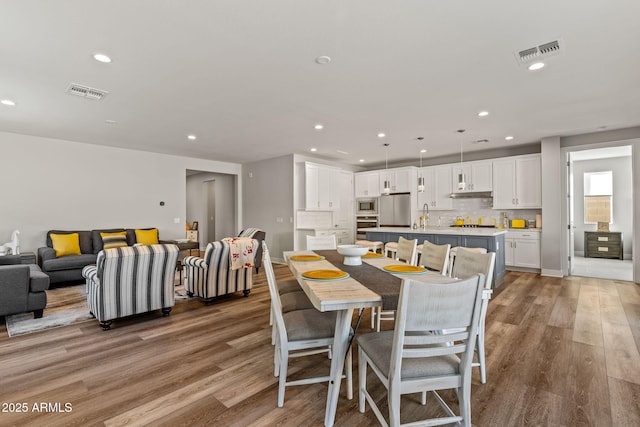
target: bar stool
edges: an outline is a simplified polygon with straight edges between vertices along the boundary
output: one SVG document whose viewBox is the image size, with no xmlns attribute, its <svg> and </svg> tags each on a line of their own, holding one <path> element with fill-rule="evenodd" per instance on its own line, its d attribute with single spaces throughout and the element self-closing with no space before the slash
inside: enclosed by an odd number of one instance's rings
<svg viewBox="0 0 640 427">
<path fill-rule="evenodd" d="M 355 242 L 356 245 L 365 246 L 369 248 L 369 251 L 376 253 L 377 253 L 379 249 L 382 254 L 384 246 L 383 242 L 379 241 L 378 241 L 359 240 Z"/>
<path fill-rule="evenodd" d="M 389 242 L 384 245 L 384 252 L 385 256 L 394 259 L 396 258 L 396 254 L 398 245 L 398 242 Z"/>
<path fill-rule="evenodd" d="M 488 249 L 482 248 L 459 247 L 454 247 L 450 249 L 449 258 L 449 276 L 451 277 L 452 272 L 456 254 L 458 250 L 459 249 L 464 250 L 476 253 L 486 254 Z"/>
</svg>

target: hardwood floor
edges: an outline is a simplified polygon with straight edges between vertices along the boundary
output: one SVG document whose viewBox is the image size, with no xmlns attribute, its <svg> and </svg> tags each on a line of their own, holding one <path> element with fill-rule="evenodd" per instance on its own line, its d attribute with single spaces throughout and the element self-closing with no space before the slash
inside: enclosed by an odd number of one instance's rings
<svg viewBox="0 0 640 427">
<path fill-rule="evenodd" d="M 284 408 L 276 408 L 277 382 L 273 374 L 273 348 L 270 344 L 269 294 L 262 272 L 249 298 L 233 295 L 207 307 L 196 301 L 178 302 L 168 319 L 155 312 L 115 322 L 111 331 L 104 332 L 92 321 L 9 339 L 3 324 L 0 331 L 0 425 L 94 426 L 149 425 L 172 426 L 203 425 L 228 426 L 322 426 L 326 396 L 326 383 L 287 388 Z M 575 277 L 560 279 L 519 272 L 508 272 L 504 283 L 489 304 L 486 335 L 488 383 L 482 386 L 476 369 L 472 390 L 472 423 L 478 426 L 544 425 L 640 426 L 640 286 L 627 282 Z M 378 424 L 369 407 L 365 415 L 357 411 L 357 397 L 347 401 L 343 382 L 336 420 L 337 426 L 366 426 Z M 289 369 L 292 377 L 328 372 L 329 361 L 324 355 L 295 359 Z M 415 395 L 402 400 L 403 423 L 439 411 L 432 398 L 424 408 Z M 385 412 L 385 391 L 370 374 L 369 381 Z M 291 277 L 286 266 L 275 266 L 278 278 Z M 368 309 L 358 332 L 369 333 Z M 27 412 L 16 413 L 16 404 L 26 403 Z M 34 411 L 41 403 L 50 404 L 47 411 Z M 455 402 L 454 393 L 447 392 L 444 399 Z"/>
</svg>

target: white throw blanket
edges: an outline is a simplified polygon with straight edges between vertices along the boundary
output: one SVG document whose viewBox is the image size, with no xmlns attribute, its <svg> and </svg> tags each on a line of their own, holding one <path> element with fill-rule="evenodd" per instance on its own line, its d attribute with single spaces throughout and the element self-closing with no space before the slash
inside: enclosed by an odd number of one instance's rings
<svg viewBox="0 0 640 427">
<path fill-rule="evenodd" d="M 236 270 L 242 268 L 252 268 L 254 264 L 255 251 L 253 245 L 253 239 L 249 237 L 231 237 L 222 239 L 225 242 L 229 245 L 229 251 L 231 270 Z"/>
</svg>

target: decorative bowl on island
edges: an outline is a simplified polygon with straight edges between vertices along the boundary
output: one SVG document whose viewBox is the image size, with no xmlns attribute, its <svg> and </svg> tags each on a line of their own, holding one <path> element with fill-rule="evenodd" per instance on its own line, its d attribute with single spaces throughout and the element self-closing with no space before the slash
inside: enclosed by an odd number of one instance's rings
<svg viewBox="0 0 640 427">
<path fill-rule="evenodd" d="M 361 257 L 369 251 L 368 247 L 359 245 L 337 245 L 337 252 L 344 256 L 344 265 L 356 266 L 362 264 L 362 260 Z"/>
</svg>

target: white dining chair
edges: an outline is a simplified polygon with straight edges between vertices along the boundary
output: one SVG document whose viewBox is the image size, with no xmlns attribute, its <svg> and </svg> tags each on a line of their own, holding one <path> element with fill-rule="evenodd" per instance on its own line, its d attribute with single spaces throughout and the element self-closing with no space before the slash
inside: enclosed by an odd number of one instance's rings
<svg viewBox="0 0 640 427">
<path fill-rule="evenodd" d="M 425 240 L 422 246 L 422 249 L 419 258 L 420 259 L 419 264 L 430 270 L 439 272 L 443 275 L 447 275 L 447 269 L 449 262 L 449 253 L 451 248 L 450 244 L 437 245 Z"/>
<path fill-rule="evenodd" d="M 483 248 L 465 247 L 461 246 L 457 246 L 451 248 L 449 256 L 449 274 L 451 277 L 451 271 L 453 268 L 453 264 L 454 266 L 456 256 L 459 250 L 464 250 L 472 252 L 484 254 L 487 253 L 487 249 Z"/>
<path fill-rule="evenodd" d="M 448 284 L 427 284 L 407 279 L 402 282 L 397 311 L 397 318 L 394 330 L 361 335 L 357 338 L 358 346 L 358 400 L 360 412 L 364 413 L 368 402 L 381 425 L 401 426 L 401 395 L 413 393 L 423 393 L 423 404 L 426 404 L 426 392 L 431 391 L 447 416 L 438 418 L 418 421 L 406 425 L 436 425 L 460 423 L 464 426 L 471 426 L 471 365 L 480 314 L 483 276 L 478 275 L 462 281 Z M 388 425 L 376 403 L 381 397 L 373 397 L 367 389 L 367 371 L 369 366 L 387 390 L 389 420 Z M 459 405 L 459 414 L 455 413 L 436 392 L 443 389 L 456 389 Z M 457 329 L 454 333 L 438 335 L 429 332 L 449 327 Z M 454 345 L 446 344 L 454 341 Z"/>
<path fill-rule="evenodd" d="M 336 312 L 321 312 L 315 309 L 302 309 L 284 312 L 281 297 L 278 291 L 274 272 L 266 242 L 263 241 L 263 263 L 269 289 L 276 334 L 276 342 L 274 352 L 274 376 L 279 377 L 278 394 L 278 407 L 282 407 L 284 403 L 285 390 L 287 386 L 310 384 L 330 381 L 329 375 L 291 381 L 287 381 L 288 362 L 290 358 L 306 356 L 328 352 L 334 340 L 336 317 Z M 347 384 L 347 398 L 352 399 L 353 395 L 352 372 L 352 360 L 351 349 L 348 350 L 345 365 Z"/>
<path fill-rule="evenodd" d="M 306 235 L 307 250 L 329 250 L 336 249 L 336 235 L 314 236 Z"/>
<path fill-rule="evenodd" d="M 485 321 L 489 300 L 491 299 L 492 291 L 491 287 L 494 273 L 495 263 L 495 252 L 483 253 L 463 250 L 458 252 L 456 261 L 452 270 L 452 277 L 463 279 L 480 273 L 484 275 L 482 302 L 481 312 L 479 320 L 478 333 L 476 348 L 478 358 L 478 362 L 473 362 L 472 366 L 480 368 L 481 382 L 486 384 L 486 372 L 485 349 L 484 337 L 485 335 Z"/>
<path fill-rule="evenodd" d="M 417 265 L 417 239 L 406 239 L 400 235 L 397 246 L 394 252 L 394 259 L 398 261 L 406 263 L 410 265 Z M 383 311 L 381 307 L 371 307 L 371 328 L 373 329 L 375 324 L 376 331 L 380 332 L 380 325 L 381 321 L 394 320 L 394 311 Z"/>
</svg>

